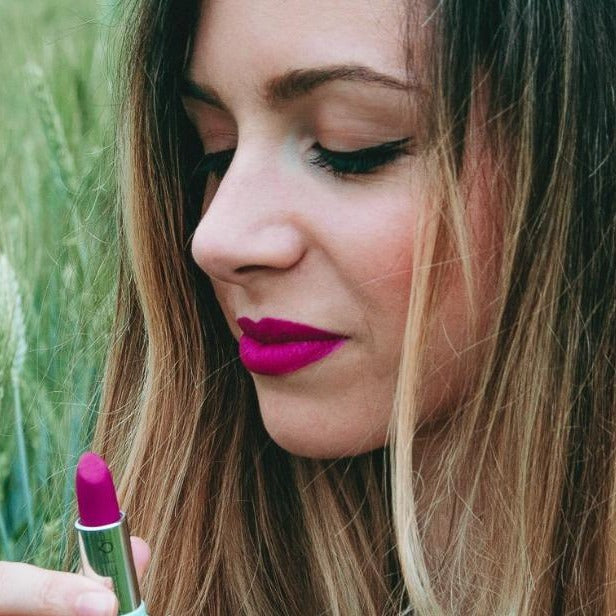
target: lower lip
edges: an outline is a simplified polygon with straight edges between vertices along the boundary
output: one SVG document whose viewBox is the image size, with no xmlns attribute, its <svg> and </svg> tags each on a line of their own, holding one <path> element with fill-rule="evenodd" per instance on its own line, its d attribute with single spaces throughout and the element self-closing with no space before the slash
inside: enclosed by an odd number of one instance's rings
<svg viewBox="0 0 616 616">
<path fill-rule="evenodd" d="M 244 334 L 240 339 L 240 358 L 245 367 L 253 373 L 277 376 L 294 372 L 329 355 L 342 346 L 346 340 L 345 338 L 337 338 L 322 340 L 293 341 L 277 343 L 262 343 Z"/>
</svg>

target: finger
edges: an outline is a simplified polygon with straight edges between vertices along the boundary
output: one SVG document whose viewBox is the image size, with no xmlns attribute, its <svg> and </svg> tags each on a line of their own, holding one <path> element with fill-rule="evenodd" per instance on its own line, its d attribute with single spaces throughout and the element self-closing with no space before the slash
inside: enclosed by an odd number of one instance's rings
<svg viewBox="0 0 616 616">
<path fill-rule="evenodd" d="M 113 581 L 111 577 L 104 577 L 99 575 L 90 567 L 86 573 L 83 568 L 84 567 L 80 567 L 77 572 L 78 575 L 86 577 L 102 585 L 113 592 Z"/>
<path fill-rule="evenodd" d="M 87 574 L 83 572 L 83 569 L 79 569 L 79 571 L 77 571 L 78 575 L 82 575 L 112 591 L 113 591 L 113 580 L 109 577 L 104 577 L 95 573 L 91 571 Z"/>
<path fill-rule="evenodd" d="M 42 613 L 48 616 L 83 616 L 87 613 L 93 614 L 96 607 L 100 616 L 116 616 L 118 608 L 117 597 L 98 582 L 76 574 L 45 570 L 28 564 L 0 561 L 0 616 L 29 616 Z"/>
<path fill-rule="evenodd" d="M 140 582 L 148 567 L 151 557 L 151 551 L 147 543 L 139 537 L 131 535 L 130 539 L 133 558 L 138 579 Z M 104 577 L 97 574 L 91 569 L 86 573 L 81 566 L 77 573 L 85 576 L 103 585 L 110 590 L 113 590 L 113 582 L 111 577 Z"/>
<path fill-rule="evenodd" d="M 134 562 L 136 571 L 139 580 L 140 582 L 149 565 L 151 557 L 151 551 L 147 543 L 139 537 L 135 536 L 130 537 Z"/>
</svg>

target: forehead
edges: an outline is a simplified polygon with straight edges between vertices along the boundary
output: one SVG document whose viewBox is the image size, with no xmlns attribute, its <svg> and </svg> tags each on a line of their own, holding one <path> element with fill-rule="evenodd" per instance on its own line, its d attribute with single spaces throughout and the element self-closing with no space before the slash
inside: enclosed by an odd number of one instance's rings
<svg viewBox="0 0 616 616">
<path fill-rule="evenodd" d="M 405 57 L 404 42 L 407 20 L 405 2 L 399 0 L 236 0 L 214 0 L 203 3 L 202 13 L 196 31 L 189 72 L 203 82 L 211 85 L 223 93 L 230 84 L 245 91 L 257 88 L 271 77 L 290 69 L 344 63 L 366 65 L 401 76 L 405 74 Z"/>
</svg>

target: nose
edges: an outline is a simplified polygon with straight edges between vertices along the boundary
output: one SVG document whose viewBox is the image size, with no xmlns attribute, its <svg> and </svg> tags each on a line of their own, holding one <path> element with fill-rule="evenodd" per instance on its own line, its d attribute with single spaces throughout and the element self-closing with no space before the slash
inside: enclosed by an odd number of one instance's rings
<svg viewBox="0 0 616 616">
<path fill-rule="evenodd" d="M 238 284 L 246 284 L 255 273 L 286 270 L 290 269 L 300 261 L 306 249 L 305 237 L 292 206 L 294 191 L 289 177 L 285 181 L 284 173 L 275 162 L 258 165 L 248 158 L 238 159 L 238 151 L 231 164 L 213 196 L 205 204 L 205 211 L 195 231 L 191 247 L 192 255 L 198 265 L 208 276 L 221 281 Z"/>
</svg>

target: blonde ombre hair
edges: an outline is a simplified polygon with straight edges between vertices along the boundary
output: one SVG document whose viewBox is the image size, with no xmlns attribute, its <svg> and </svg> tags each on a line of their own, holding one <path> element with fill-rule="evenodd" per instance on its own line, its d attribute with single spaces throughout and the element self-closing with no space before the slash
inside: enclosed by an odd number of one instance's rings
<svg viewBox="0 0 616 616">
<path fill-rule="evenodd" d="M 277 446 L 263 429 L 251 378 L 237 360 L 238 352 L 207 279 L 190 257 L 190 239 L 199 219 L 201 193 L 190 177 L 202 150 L 180 104 L 180 85 L 200 7 L 196 0 L 138 0 L 127 7 L 120 79 L 120 263 L 116 320 L 94 448 L 107 458 L 117 475 L 122 506 L 131 513 L 132 530 L 151 543 L 153 558 L 143 584 L 148 605 L 154 615 L 465 615 L 603 614 L 616 610 L 614 591 L 615 300 L 616 56 L 616 13 L 603 2 L 563 0 L 442 0 L 428 7 L 430 100 L 431 148 L 438 165 L 440 216 L 426 223 L 423 241 L 418 244 L 406 336 L 388 446 L 354 458 L 318 461 L 294 457 Z M 467 257 L 469 241 L 461 183 L 471 108 L 483 88 L 487 145 L 495 175 L 489 186 L 500 213 L 498 290 L 476 377 L 457 408 L 431 433 L 417 419 L 430 319 L 448 282 L 444 262 L 460 268 L 472 293 L 473 273 Z M 409 2 L 409 33 L 416 24 L 415 3 Z"/>
</svg>

